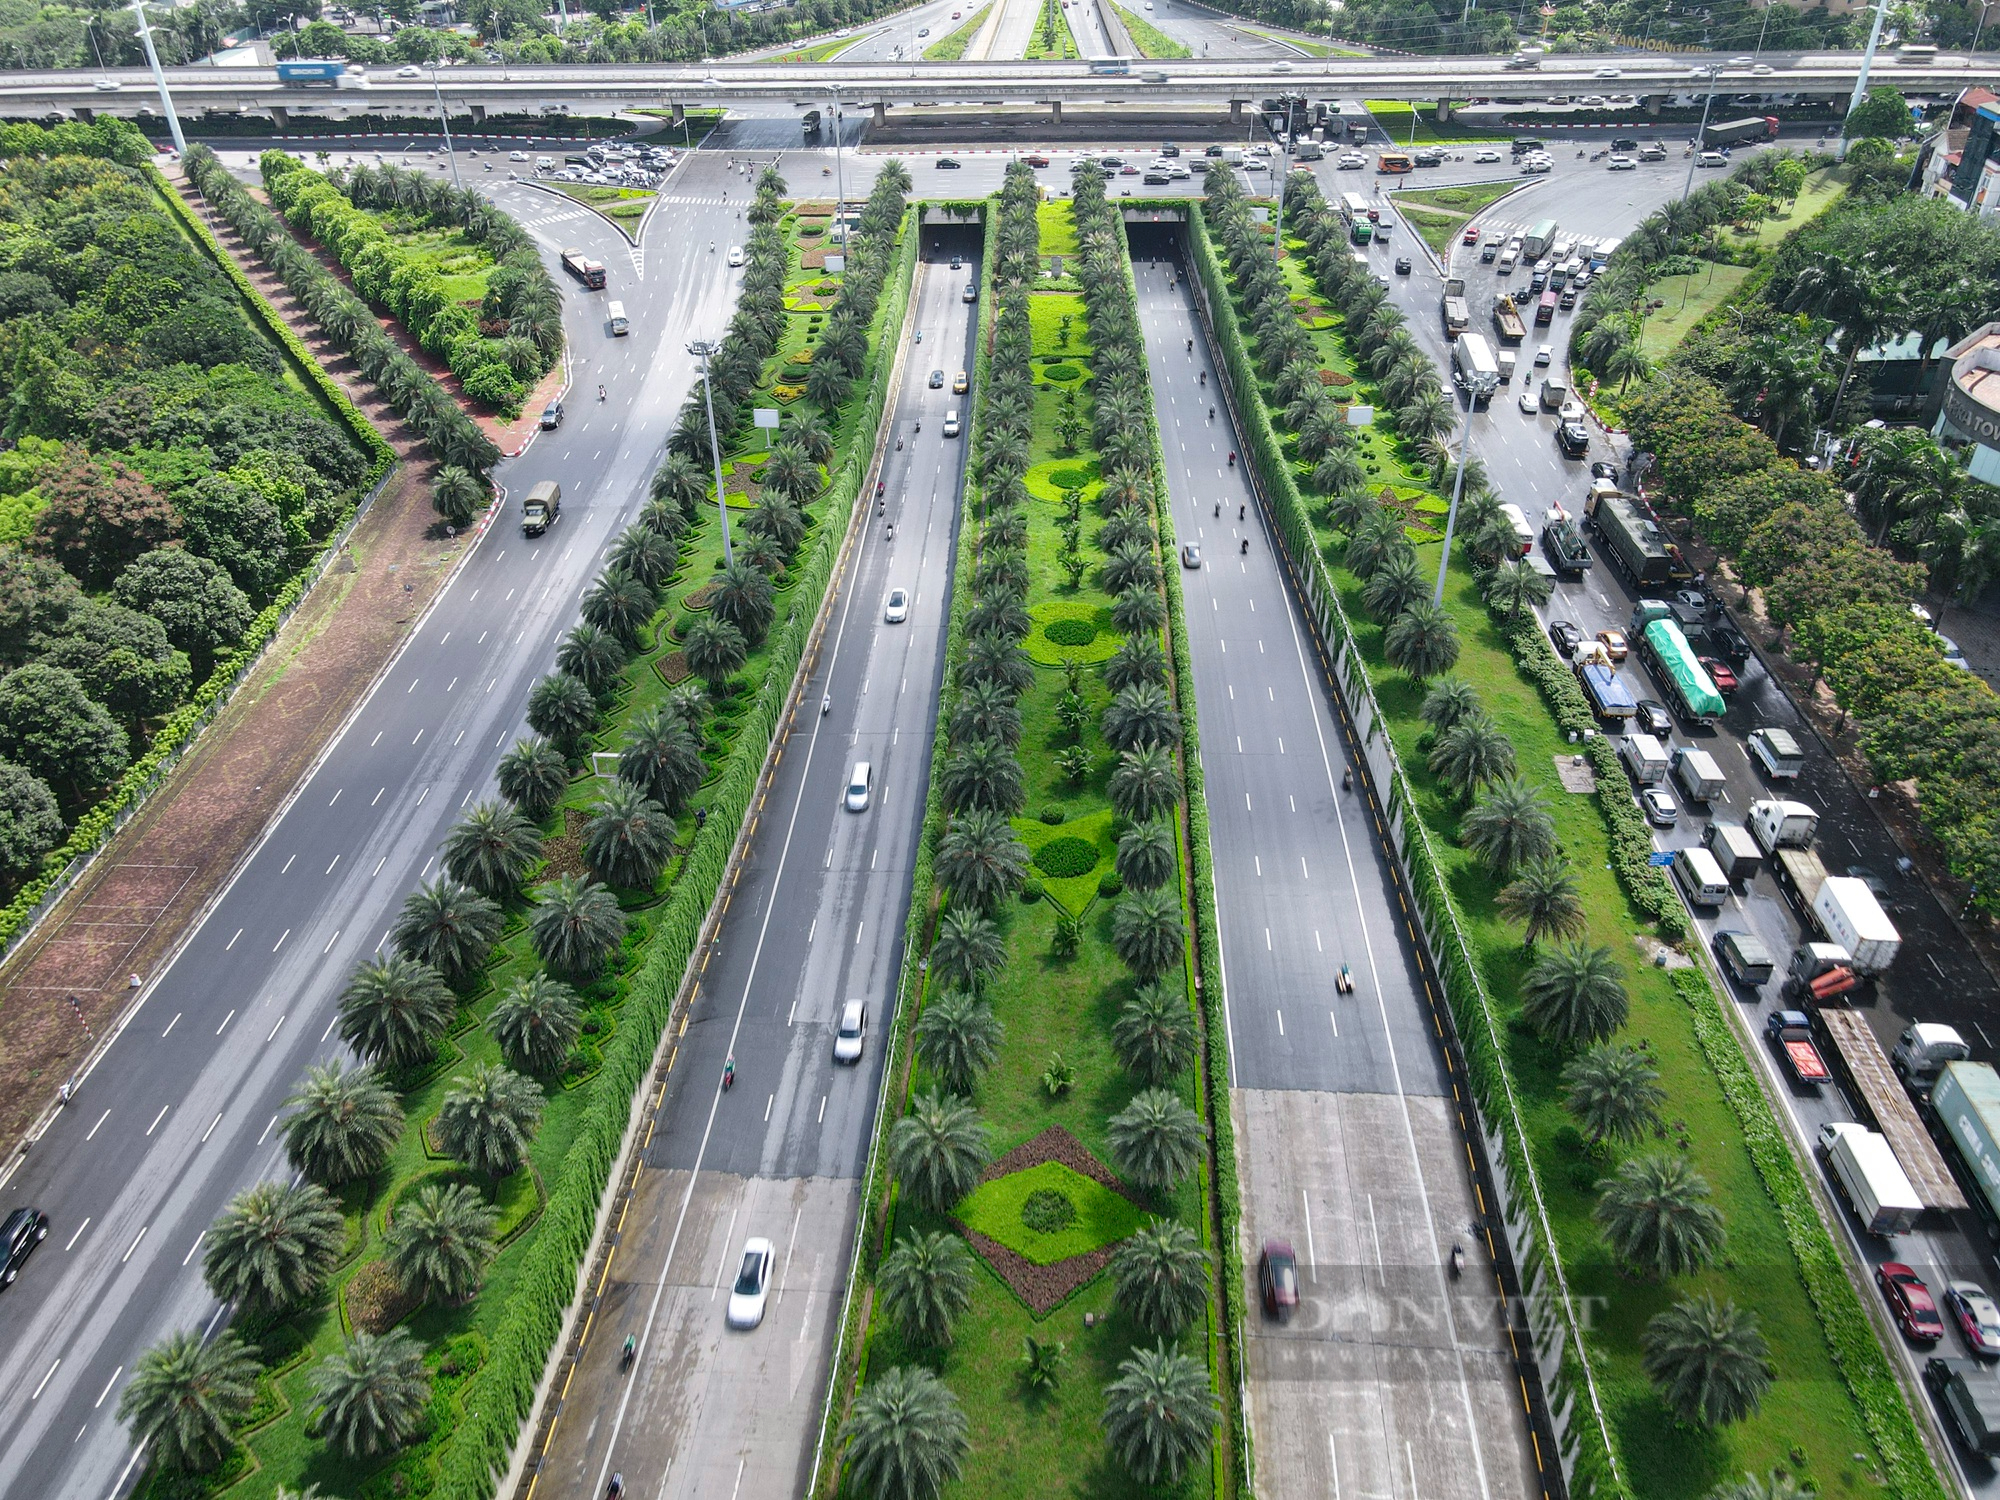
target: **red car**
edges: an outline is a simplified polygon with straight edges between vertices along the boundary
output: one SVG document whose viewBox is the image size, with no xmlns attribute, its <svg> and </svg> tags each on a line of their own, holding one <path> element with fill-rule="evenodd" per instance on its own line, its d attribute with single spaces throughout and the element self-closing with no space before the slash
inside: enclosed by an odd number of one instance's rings
<svg viewBox="0 0 2000 1500">
<path fill-rule="evenodd" d="M 1259 1283 L 1261 1296 L 1266 1313 L 1281 1322 L 1286 1320 L 1299 1303 L 1298 1279 L 1295 1253 L 1290 1243 L 1282 1240 L 1266 1240 L 1259 1261 Z"/>
<path fill-rule="evenodd" d="M 1890 1311 L 1905 1334 L 1913 1341 L 1933 1345 L 1942 1337 L 1943 1325 L 1937 1307 L 1927 1286 L 1911 1267 L 1903 1263 L 1888 1262 L 1876 1267 L 1875 1277 Z"/>
<path fill-rule="evenodd" d="M 1718 658 L 1707 656 L 1699 657 L 1700 663 L 1710 676 L 1716 687 L 1718 692 L 1726 696 L 1736 693 L 1739 685 L 1739 680 L 1732 668 Z"/>
<path fill-rule="evenodd" d="M 1477 225 L 1468 225 L 1462 237 L 1462 243 L 1469 246 L 1478 244 L 1481 232 Z"/>
<path fill-rule="evenodd" d="M 1044 155 L 1030 155 L 1023 158 L 1025 164 L 1037 168 L 1047 168 L 1050 164 L 1050 158 Z"/>
</svg>

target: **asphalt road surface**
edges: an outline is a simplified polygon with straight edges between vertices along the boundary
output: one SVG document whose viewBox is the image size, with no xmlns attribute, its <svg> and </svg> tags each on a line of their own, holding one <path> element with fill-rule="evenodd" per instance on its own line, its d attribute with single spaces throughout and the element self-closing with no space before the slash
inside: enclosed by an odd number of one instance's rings
<svg viewBox="0 0 2000 1500">
<path fill-rule="evenodd" d="M 1139 307 L 1164 444 L 1175 538 L 1200 549 L 1198 567 L 1182 569 L 1210 819 L 1231 1056 L 1231 1103 L 1243 1164 L 1242 1252 L 1253 1269 L 1265 1239 L 1287 1239 L 1300 1256 L 1302 1308 L 1288 1325 L 1251 1313 L 1245 1357 L 1249 1414 L 1259 1457 L 1259 1493 L 1281 1498 L 1344 1494 L 1486 1500 L 1540 1492 L 1511 1349 L 1497 1318 L 1492 1274 L 1468 1226 L 1478 1214 L 1444 1068 L 1385 850 L 1375 837 L 1362 791 L 1342 789 L 1351 762 L 1323 675 L 1241 468 L 1228 460 L 1240 443 L 1215 395 L 1216 373 L 1169 243 L 1140 232 L 1134 238 Z M 1474 1260 L 1462 1282 L 1446 1274 L 1450 1248 L 1461 1241 Z M 1334 978 L 1344 964 L 1354 977 L 1353 995 L 1336 994 Z"/>
<path fill-rule="evenodd" d="M 1264 36 L 1253 35 L 1232 19 L 1206 9 L 1171 0 L 1155 0 L 1149 8 L 1143 0 L 1134 0 L 1126 7 L 1170 37 L 1188 47 L 1193 58 L 1248 58 L 1291 59 L 1304 55 L 1302 50 Z"/>
<path fill-rule="evenodd" d="M 969 409 L 949 383 L 968 366 L 974 308 L 960 299 L 973 270 L 949 268 L 954 248 L 978 265 L 976 230 L 930 231 L 913 299 L 921 343 L 908 343 L 883 471 L 883 513 L 865 516 L 799 716 L 787 728 L 778 774 L 760 805 L 742 880 L 732 888 L 716 955 L 706 968 L 649 1132 L 626 1236 L 540 1475 L 552 1495 L 601 1495 L 611 1472 L 623 1473 L 630 1492 L 654 1497 L 801 1494 L 810 1472 L 885 1060 L 881 1041 L 892 1024 L 941 678 L 966 440 L 941 435 L 946 411 Z M 748 1333 L 724 1327 L 726 1297 L 747 1237 L 772 1239 L 779 1256 L 764 1324 Z M 846 999 L 868 1004 L 867 1044 L 859 1066 L 833 1064 L 833 1032 Z M 842 797 L 856 761 L 874 767 L 869 807 L 847 811 Z M 907 623 L 886 623 L 883 604 L 892 587 L 911 591 Z M 620 1374 L 618 1352 L 627 1334 L 640 1339 L 634 1371 Z M 719 1087 L 727 1059 L 737 1064 L 733 1089 Z"/>
<path fill-rule="evenodd" d="M 434 845 L 465 804 L 489 793 L 498 756 L 520 732 L 528 688 L 546 670 L 607 545 L 636 510 L 672 419 L 693 378 L 685 339 L 722 331 L 737 280 L 705 246 L 731 232 L 719 161 L 700 165 L 678 183 L 677 228 L 634 250 L 605 222 L 534 188 L 496 184 L 496 198 L 527 225 L 567 289 L 555 258 L 562 244 L 582 244 L 609 265 L 607 292 L 566 294 L 576 385 L 568 423 L 495 471 L 511 497 L 410 641 L 171 966 L 150 979 L 140 1010 L 0 1193 L 0 1210 L 34 1203 L 53 1217 L 53 1232 L 0 1302 L 0 1348 L 17 1375 L 0 1394 L 0 1495 L 108 1496 L 131 1469 L 134 1453 L 112 1413 L 138 1354 L 172 1329 L 211 1326 L 219 1312 L 199 1276 L 200 1235 L 232 1194 L 264 1177 L 288 1175 L 274 1125 L 285 1096 L 308 1065 L 342 1050 L 330 1034 L 339 992 L 351 967 L 379 947 L 404 896 L 435 868 Z M 564 485 L 563 518 L 545 537 L 527 542 L 518 531 L 517 495 L 545 477 Z M 613 342 L 602 324 L 603 301 L 624 300 L 633 335 Z M 602 379 L 610 389 L 604 405 L 579 397 Z"/>
</svg>

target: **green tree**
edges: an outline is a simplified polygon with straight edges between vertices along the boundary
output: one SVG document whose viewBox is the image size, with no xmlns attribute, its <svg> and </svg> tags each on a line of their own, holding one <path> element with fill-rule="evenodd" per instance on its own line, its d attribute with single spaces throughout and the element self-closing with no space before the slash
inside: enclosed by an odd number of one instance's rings
<svg viewBox="0 0 2000 1500">
<path fill-rule="evenodd" d="M 618 763 L 618 779 L 637 788 L 674 817 L 684 811 L 708 772 L 701 756 L 701 743 L 679 713 L 668 705 L 654 705 L 641 713 L 629 731 Z"/>
<path fill-rule="evenodd" d="M 234 1332 L 225 1329 L 207 1344 L 197 1331 L 171 1333 L 140 1356 L 117 1405 L 117 1417 L 129 1425 L 134 1442 L 150 1446 L 153 1459 L 171 1471 L 204 1472 L 215 1468 L 232 1446 L 234 1424 L 247 1414 L 254 1399 L 258 1362 Z"/>
<path fill-rule="evenodd" d="M 1127 1471 L 1144 1485 L 1176 1484 L 1201 1453 L 1220 1414 L 1203 1365 L 1162 1343 L 1153 1349 L 1138 1349 L 1119 1364 L 1119 1377 L 1106 1386 L 1104 1425 L 1112 1448 Z"/>
<path fill-rule="evenodd" d="M 1448 672 L 1457 662 L 1460 650 L 1456 627 L 1446 610 L 1426 599 L 1419 599 L 1389 625 L 1383 637 L 1384 656 L 1388 663 L 1420 681 Z"/>
<path fill-rule="evenodd" d="M 602 698 L 616 686 L 618 675 L 628 660 L 627 648 L 618 638 L 594 625 L 579 623 L 569 631 L 558 649 L 557 666 L 560 672 L 581 682 L 593 695 Z"/>
<path fill-rule="evenodd" d="M 490 1013 L 487 1024 L 510 1065 L 528 1073 L 547 1075 L 556 1071 L 564 1063 L 581 1030 L 581 1009 L 575 992 L 568 986 L 542 973 L 518 979 Z"/>
<path fill-rule="evenodd" d="M 1142 981 L 1151 979 L 1180 963 L 1185 940 L 1185 930 L 1177 892 L 1162 888 L 1128 892 L 1119 902 L 1113 913 L 1112 944 L 1122 961 Z"/>
<path fill-rule="evenodd" d="M 384 1242 L 389 1266 L 405 1294 L 431 1305 L 448 1306 L 464 1302 L 476 1293 L 495 1252 L 494 1232 L 499 1215 L 470 1184 L 450 1183 L 423 1185 L 412 1199 L 405 1199 L 397 1207 Z"/>
<path fill-rule="evenodd" d="M 72 805 L 88 801 L 95 789 L 115 780 L 129 759 L 129 739 L 105 708 L 90 697 L 74 672 L 32 661 L 0 678 L 0 755 L 44 781 Z"/>
<path fill-rule="evenodd" d="M 406 898 L 392 932 L 393 940 L 404 955 L 434 968 L 450 985 L 464 982 L 484 961 L 504 923 L 496 902 L 444 875 L 423 885 Z"/>
<path fill-rule="evenodd" d="M 1405 532 L 1404 518 L 1398 510 L 1377 504 L 1365 515 L 1352 533 L 1345 554 L 1347 568 L 1365 583 L 1390 557 L 1413 552 Z"/>
<path fill-rule="evenodd" d="M 638 787 L 619 779 L 613 782 L 593 808 L 585 828 L 583 846 L 585 861 L 594 876 L 608 885 L 650 891 L 674 852 L 674 823 L 668 812 Z"/>
<path fill-rule="evenodd" d="M 953 1323 L 971 1308 L 976 1274 L 971 1255 L 958 1235 L 941 1231 L 927 1234 L 906 1229 L 877 1270 L 876 1287 L 884 1311 L 899 1325 L 908 1343 L 938 1347 L 950 1344 Z"/>
<path fill-rule="evenodd" d="M 1114 694 L 1140 683 L 1164 685 L 1166 674 L 1165 656 L 1156 637 L 1149 635 L 1127 637 L 1104 667 L 1105 682 Z"/>
<path fill-rule="evenodd" d="M 500 792 L 531 824 L 539 824 L 547 819 L 568 787 L 570 772 L 565 754 L 552 741 L 536 736 L 518 740 L 498 764 L 497 781 Z"/>
<path fill-rule="evenodd" d="M 273 1314 L 316 1297 L 339 1260 L 346 1241 L 346 1225 L 339 1206 L 324 1189 L 310 1182 L 294 1185 L 265 1181 L 237 1194 L 209 1227 L 204 1238 L 203 1278 L 217 1299 L 250 1314 Z"/>
<path fill-rule="evenodd" d="M 992 918 L 978 908 L 953 908 L 941 917 L 930 955 L 931 971 L 940 983 L 958 989 L 977 990 L 986 975 L 1004 965 L 1006 954 L 1005 942 Z"/>
<path fill-rule="evenodd" d="M 1725 1233 L 1722 1215 L 1709 1200 L 1710 1187 L 1684 1156 L 1650 1152 L 1624 1161 L 1614 1175 L 1598 1182 L 1600 1197 L 1592 1215 L 1613 1254 L 1629 1265 L 1663 1279 L 1688 1274 L 1710 1264 L 1723 1250 Z"/>
<path fill-rule="evenodd" d="M 1420 706 L 1420 718 L 1440 735 L 1462 720 L 1484 712 L 1475 687 L 1463 678 L 1448 676 L 1431 683 Z"/>
<path fill-rule="evenodd" d="M 1553 585 L 1550 580 L 1521 561 L 1504 562 L 1494 569 L 1486 584 L 1485 595 L 1489 608 L 1505 615 L 1510 624 L 1516 622 L 1523 608 L 1531 609 L 1546 603 L 1552 594 Z"/>
<path fill-rule="evenodd" d="M 909 1113 L 892 1128 L 889 1145 L 891 1167 L 905 1192 L 920 1208 L 942 1215 L 974 1188 L 989 1159 L 987 1132 L 973 1106 L 954 1096 L 924 1093 L 912 1101 Z"/>
<path fill-rule="evenodd" d="M 980 809 L 956 815 L 938 847 L 935 866 L 938 884 L 953 901 L 990 911 L 1019 888 L 1027 870 L 1028 853 L 1002 812 Z"/>
<path fill-rule="evenodd" d="M 955 1095 L 970 1096 L 977 1076 L 994 1062 L 1005 1031 L 989 1004 L 970 991 L 944 989 L 933 995 L 925 1005 L 913 1031 L 917 1056 L 922 1065 L 938 1076 L 945 1089 Z"/>
<path fill-rule="evenodd" d="M 1112 1042 L 1123 1066 L 1151 1086 L 1163 1085 L 1192 1066 L 1198 1053 L 1198 1035 L 1186 995 L 1163 983 L 1140 984 L 1121 1008 L 1112 1028 Z"/>
<path fill-rule="evenodd" d="M 17 765 L 0 760 L 0 878 L 19 882 L 35 872 L 45 854 L 62 843 L 65 830 L 54 794 L 43 780 Z"/>
<path fill-rule="evenodd" d="M 1181 1332 L 1204 1315 L 1210 1297 L 1209 1261 L 1191 1227 L 1167 1219 L 1155 1218 L 1133 1234 L 1115 1251 L 1110 1264 L 1119 1304 L 1143 1331 L 1168 1340 L 1177 1339 Z"/>
<path fill-rule="evenodd" d="M 385 1164 L 403 1129 L 404 1115 L 396 1094 L 371 1066 L 347 1068 L 338 1060 L 312 1066 L 287 1099 L 283 1131 L 289 1160 L 308 1180 L 328 1188 L 372 1176 Z"/>
<path fill-rule="evenodd" d="M 1539 789 L 1515 778 L 1494 785 L 1461 821 L 1461 840 L 1495 875 L 1506 876 L 1532 862 L 1552 857 L 1557 849 L 1554 822 Z"/>
<path fill-rule="evenodd" d="M 921 1366 L 903 1366 L 889 1370 L 860 1391 L 842 1428 L 849 1487 L 872 1500 L 936 1500 L 946 1485 L 958 1480 L 968 1448 L 968 1423 L 958 1399 L 938 1376 Z"/>
<path fill-rule="evenodd" d="M 1178 870 L 1179 850 L 1174 826 L 1169 820 L 1156 818 L 1132 824 L 1119 839 L 1116 857 L 1116 871 L 1128 887 L 1137 890 L 1150 890 L 1165 886 L 1173 881 Z"/>
<path fill-rule="evenodd" d="M 575 983 L 586 983 L 598 977 L 625 938 L 626 922 L 612 893 L 604 886 L 563 875 L 543 888 L 543 897 L 530 916 L 529 925 L 536 952 L 554 976 Z"/>
<path fill-rule="evenodd" d="M 463 528 L 470 525 L 487 503 L 488 493 L 485 485 L 479 476 L 466 468 L 454 465 L 439 466 L 432 479 L 431 496 L 433 509 L 442 520 L 452 527 Z"/>
<path fill-rule="evenodd" d="M 724 569 L 717 580 L 711 610 L 715 617 L 736 627 L 752 649 L 762 642 L 775 616 L 776 608 L 774 587 L 766 574 L 738 561 Z"/>
<path fill-rule="evenodd" d="M 1165 622 L 1165 606 L 1156 587 L 1133 586 L 1118 594 L 1111 608 L 1114 627 L 1128 636 L 1142 636 L 1157 632 Z"/>
<path fill-rule="evenodd" d="M 1151 745 L 1122 753 L 1108 781 L 1107 794 L 1116 812 L 1135 821 L 1149 820 L 1171 812 L 1179 803 L 1180 785 L 1172 751 L 1163 746 Z"/>
<path fill-rule="evenodd" d="M 1526 1018 L 1540 1035 L 1554 1041 L 1592 1043 L 1606 1038 L 1623 1025 L 1630 1009 L 1620 970 L 1609 948 L 1572 943 L 1540 956 L 1524 977 L 1521 988 Z"/>
<path fill-rule="evenodd" d="M 595 696 L 583 682 L 572 676 L 558 672 L 544 676 L 529 693 L 526 715 L 530 727 L 562 750 L 566 757 L 577 756 L 597 727 L 600 710 Z"/>
<path fill-rule="evenodd" d="M 1484 710 L 1465 717 L 1439 735 L 1427 759 L 1433 773 L 1462 799 L 1469 800 L 1480 789 L 1515 777 L 1518 765 L 1512 744 Z"/>
<path fill-rule="evenodd" d="M 1545 935 L 1577 939 L 1587 928 L 1588 920 L 1578 883 L 1566 860 L 1554 854 L 1533 858 L 1521 865 L 1515 877 L 1496 897 L 1496 906 L 1506 916 L 1523 924 L 1524 946 L 1531 948 Z"/>
<path fill-rule="evenodd" d="M 634 524 L 621 533 L 611 550 L 609 561 L 657 592 L 678 567 L 678 556 L 672 540 L 644 524 Z"/>
<path fill-rule="evenodd" d="M 447 834 L 443 846 L 443 866 L 450 877 L 495 902 L 511 898 L 541 856 L 541 842 L 532 823 L 520 813 L 498 801 L 488 800 L 476 803 L 462 815 Z"/>
<path fill-rule="evenodd" d="M 431 1386 L 423 1367 L 421 1347 L 406 1330 L 398 1328 L 379 1336 L 363 1333 L 352 1334 L 341 1350 L 326 1357 L 312 1374 L 312 1384 L 319 1429 L 331 1444 L 351 1458 L 369 1457 L 403 1448 L 421 1431 Z"/>
<path fill-rule="evenodd" d="M 254 620 L 255 611 L 245 593 L 216 562 L 179 547 L 157 549 L 138 558 L 119 574 L 113 593 L 119 605 L 150 615 L 161 623 L 171 644 L 205 665 L 217 653 L 241 639 Z"/>
<path fill-rule="evenodd" d="M 654 591 L 634 575 L 614 564 L 606 568 L 584 596 L 580 610 L 583 621 L 615 637 L 630 650 L 639 647 L 642 630 L 659 608 L 658 598 Z"/>
<path fill-rule="evenodd" d="M 728 620 L 703 618 L 695 621 L 682 637 L 682 649 L 688 668 L 705 681 L 713 692 L 720 694 L 728 680 L 747 662 L 749 646 L 744 634 Z"/>
<path fill-rule="evenodd" d="M 1160 1087 L 1142 1090 L 1107 1123 L 1107 1143 L 1114 1163 L 1125 1177 L 1144 1188 L 1166 1191 L 1195 1171 L 1203 1154 L 1205 1135 L 1198 1116 L 1172 1092 Z"/>
<path fill-rule="evenodd" d="M 1912 117 L 1907 100 L 1897 88 L 1887 85 L 1875 85 L 1870 88 L 1862 101 L 1846 117 L 1841 133 L 1849 142 L 1871 137 L 1893 140 L 1910 135 L 1912 131 Z"/>
<path fill-rule="evenodd" d="M 1384 558 L 1368 578 L 1363 589 L 1362 601 L 1369 614 L 1378 621 L 1394 621 L 1422 602 L 1429 591 L 1429 584 L 1414 553 L 1407 550 L 1396 550 Z"/>
<path fill-rule="evenodd" d="M 1164 688 L 1157 683 L 1141 682 L 1130 685 L 1118 692 L 1102 715 L 1102 732 L 1107 743 L 1117 750 L 1130 751 L 1150 746 L 1179 743 L 1182 723 Z"/>
<path fill-rule="evenodd" d="M 1026 782 L 1018 759 L 1008 746 L 996 740 L 972 739 L 960 742 L 948 756 L 940 776 L 940 790 L 947 809 L 955 814 L 978 809 L 1006 815 L 1018 814 L 1026 803 Z"/>
<path fill-rule="evenodd" d="M 1659 1082 L 1659 1071 L 1646 1051 L 1628 1045 L 1600 1042 L 1570 1061 L 1562 1073 L 1566 1105 L 1594 1141 L 1637 1141 L 1659 1125 L 1659 1112 L 1667 1098 Z"/>
<path fill-rule="evenodd" d="M 437 971 L 423 963 L 398 953 L 386 958 L 364 960 L 355 970 L 342 994 L 339 1010 L 339 1032 L 343 1041 L 368 1061 L 399 1069 L 411 1066 L 430 1058 L 434 1039 L 447 1029 L 456 1015 L 456 1001 Z"/>
<path fill-rule="evenodd" d="M 1670 1409 L 1682 1421 L 1720 1428 L 1755 1414 L 1775 1375 L 1768 1348 L 1754 1313 L 1738 1310 L 1732 1301 L 1718 1302 L 1704 1295 L 1680 1300 L 1648 1322 L 1644 1337 L 1644 1366 Z"/>
<path fill-rule="evenodd" d="M 455 1078 L 440 1107 L 435 1126 L 438 1144 L 450 1155 L 476 1171 L 498 1179 L 516 1172 L 526 1160 L 529 1146 L 539 1126 L 545 1102 L 538 1084 L 498 1064 L 477 1064 L 470 1074 Z"/>
<path fill-rule="evenodd" d="M 970 683 L 960 693 L 950 721 L 950 740 L 954 744 L 975 739 L 986 739 L 1010 747 L 1017 747 L 1022 733 L 1022 719 L 1016 704 L 1016 694 L 1004 684 L 987 681 Z"/>
</svg>

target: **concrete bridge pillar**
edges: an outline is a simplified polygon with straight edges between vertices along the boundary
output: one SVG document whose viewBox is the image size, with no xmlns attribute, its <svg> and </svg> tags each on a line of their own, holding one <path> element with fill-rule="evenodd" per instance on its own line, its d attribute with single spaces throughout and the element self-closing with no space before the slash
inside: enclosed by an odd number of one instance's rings
<svg viewBox="0 0 2000 1500">
<path fill-rule="evenodd" d="M 1051 100 L 1052 118 L 1053 123 L 1060 125 L 1063 119 L 1063 102 L 1059 99 Z"/>
<path fill-rule="evenodd" d="M 887 101 L 878 101 L 872 106 L 873 114 L 873 124 L 878 127 L 886 125 Z"/>
<path fill-rule="evenodd" d="M 683 105 L 679 103 L 673 103 L 671 107 L 670 123 L 674 126 L 682 126 L 685 122 L 685 110 Z"/>
<path fill-rule="evenodd" d="M 274 124 L 280 130 L 285 130 L 289 124 L 289 114 L 288 107 L 274 104 L 267 107 Z"/>
<path fill-rule="evenodd" d="M 1451 117 L 1450 101 L 1445 99 L 1439 99 L 1435 106 L 1435 122 L 1441 125 L 1450 123 Z"/>
<path fill-rule="evenodd" d="M 475 103 L 468 106 L 473 123 L 484 123 L 487 111 L 485 105 Z"/>
<path fill-rule="evenodd" d="M 1645 112 L 1649 118 L 1658 119 L 1664 100 L 1664 95 L 1646 95 L 1642 101 Z"/>
<path fill-rule="evenodd" d="M 86 125 L 94 123 L 95 114 L 94 109 L 81 105 L 73 107 L 72 114 L 75 120 Z"/>
<path fill-rule="evenodd" d="M 1230 102 L 1230 123 L 1233 128 L 1240 126 L 1242 122 L 1242 106 L 1244 101 L 1233 99 Z"/>
</svg>

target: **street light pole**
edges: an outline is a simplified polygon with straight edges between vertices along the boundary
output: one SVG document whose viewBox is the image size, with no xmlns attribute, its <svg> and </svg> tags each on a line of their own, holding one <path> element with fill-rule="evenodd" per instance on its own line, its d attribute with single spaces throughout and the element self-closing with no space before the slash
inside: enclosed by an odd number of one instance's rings
<svg viewBox="0 0 2000 1500">
<path fill-rule="evenodd" d="M 1981 6 L 1981 13 L 1968 52 L 1976 52 L 1979 39 L 1983 29 L 1992 0 L 1984 0 Z"/>
<path fill-rule="evenodd" d="M 1470 432 L 1475 403 L 1469 390 L 1451 499 L 1448 511 L 1447 524 L 1433 602 L 1435 606 L 1441 608 L 1443 599 L 1455 524 L 1463 489 L 1466 468 L 1469 460 Z"/>
<path fill-rule="evenodd" d="M 160 97 L 163 113 L 167 121 L 177 154 L 184 157 L 187 149 L 181 126 L 173 106 L 162 66 L 158 57 L 150 27 L 146 18 L 143 0 L 132 0 L 138 20 L 138 32 Z"/>
<path fill-rule="evenodd" d="M 1695 169 L 1698 164 L 1703 135 L 1712 105 L 1718 69 L 1711 67 L 1707 70 L 1708 88 L 1700 124 L 1689 158 L 1689 167 L 1681 198 L 1683 202 L 1690 193 Z"/>
<path fill-rule="evenodd" d="M 715 424 L 709 363 L 710 359 L 721 347 L 720 340 L 694 340 L 687 343 L 688 350 L 700 358 L 719 513 L 725 566 L 733 563 L 731 540 L 724 491 L 719 442 Z"/>
<path fill-rule="evenodd" d="M 1886 17 L 1889 0 L 1879 0 L 1875 13 L 1868 42 L 1850 99 L 1847 117 L 1851 117 L 1864 98 L 1871 70 Z M 1836 161 L 1844 163 L 1848 140 L 1844 118 L 1836 151 Z"/>
<path fill-rule="evenodd" d="M 430 64 L 430 76 L 439 113 L 447 157 L 452 173 L 454 184 L 460 192 L 464 191 L 449 131 L 448 112 L 443 101 L 437 76 L 436 63 L 434 58 Z"/>
</svg>

